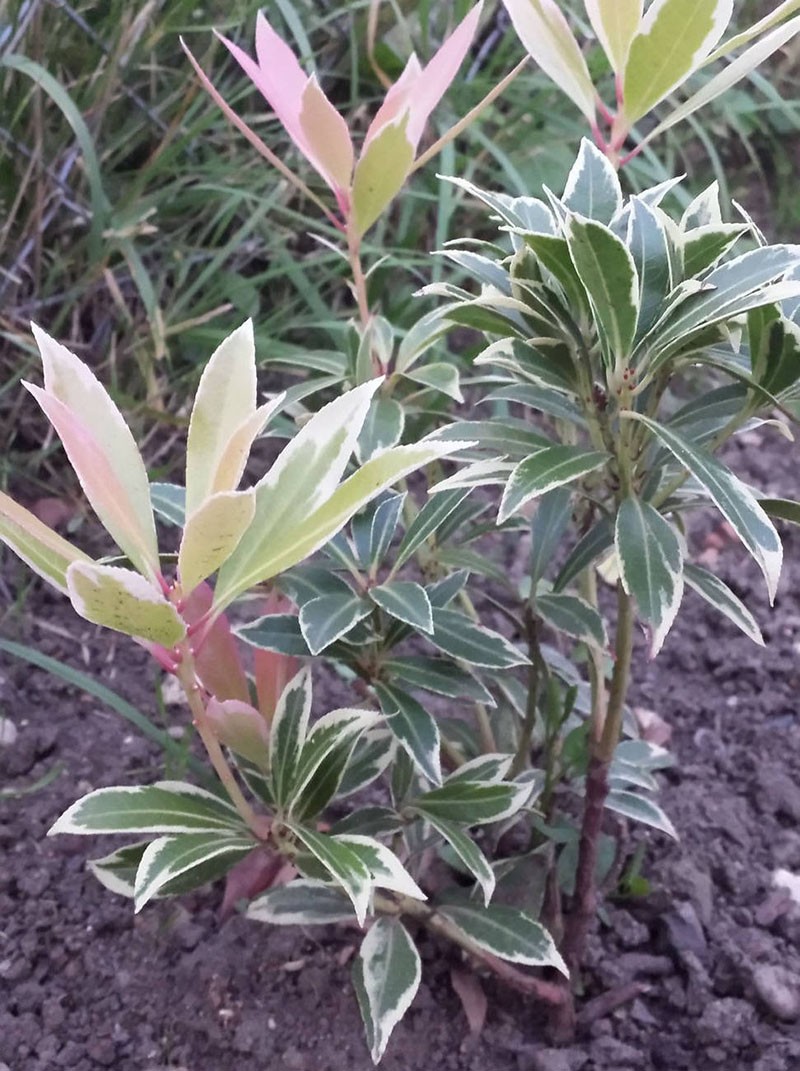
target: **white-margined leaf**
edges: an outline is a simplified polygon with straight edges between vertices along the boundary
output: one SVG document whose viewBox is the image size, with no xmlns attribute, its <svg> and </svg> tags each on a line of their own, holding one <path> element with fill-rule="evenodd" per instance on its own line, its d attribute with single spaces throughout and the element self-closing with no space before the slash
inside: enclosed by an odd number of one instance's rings
<svg viewBox="0 0 800 1071">
<path fill-rule="evenodd" d="M 602 224 L 575 214 L 567 222 L 565 232 L 572 261 L 589 298 L 600 338 L 607 367 L 612 368 L 623 363 L 629 354 L 635 335 L 639 310 L 639 283 L 636 266 L 630 250 L 610 229 Z"/>
<path fill-rule="evenodd" d="M 557 487 L 566 485 L 599 468 L 608 461 L 608 455 L 597 451 L 586 451 L 579 447 L 567 446 L 552 446 L 538 451 L 518 464 L 509 478 L 502 498 L 498 516 L 498 524 L 502 523 L 530 501 Z"/>
<path fill-rule="evenodd" d="M 412 581 L 392 580 L 369 590 L 369 597 L 375 603 L 393 617 L 410 625 L 416 629 L 429 633 L 433 632 L 432 610 L 428 595 L 420 585 Z"/>
<path fill-rule="evenodd" d="M 445 784 L 417 797 L 411 805 L 419 813 L 426 817 L 434 817 L 467 826 L 472 826 L 502 821 L 517 813 L 530 794 L 528 788 L 513 782 L 486 783 L 461 779 L 449 779 Z"/>
<path fill-rule="evenodd" d="M 182 590 L 187 597 L 197 585 L 217 571 L 233 552 L 242 536 L 252 521 L 255 509 L 255 492 L 251 489 L 246 491 L 224 491 L 211 494 L 187 519 L 180 545 L 178 559 L 178 569 Z"/>
<path fill-rule="evenodd" d="M 375 837 L 380 836 L 391 836 L 401 830 L 403 826 L 403 821 L 400 815 L 391 808 L 382 806 L 368 806 L 352 812 L 334 823 L 331 828 L 331 833 L 337 835 L 353 833 Z"/>
<path fill-rule="evenodd" d="M 161 837 L 151 843 L 143 853 L 136 875 L 134 892 L 135 912 L 139 912 L 146 903 L 177 879 L 186 880 L 194 871 L 199 885 L 211 880 L 209 873 L 215 876 L 226 871 L 253 850 L 255 843 L 251 837 L 198 833 Z"/>
<path fill-rule="evenodd" d="M 459 440 L 473 440 L 476 449 L 490 451 L 496 455 L 507 455 L 513 457 L 524 457 L 536 450 L 552 445 L 551 440 L 531 428 L 526 422 L 509 418 L 479 421 L 458 421 L 437 430 L 434 434 L 436 440 L 446 441 Z"/>
<path fill-rule="evenodd" d="M 437 608 L 434 604 L 433 615 L 434 630 L 430 640 L 434 645 L 452 657 L 470 664 L 489 668 L 500 669 L 526 664 L 528 659 L 519 649 L 498 633 L 474 623 L 457 611 Z"/>
<path fill-rule="evenodd" d="M 495 701 L 491 694 L 479 679 L 444 659 L 421 656 L 411 656 L 389 660 L 383 663 L 385 679 L 390 683 L 396 681 L 406 687 L 418 688 L 449 697 L 471 699 L 489 706 L 495 706 Z"/>
<path fill-rule="evenodd" d="M 337 798 L 343 798 L 361 790 L 377 779 L 388 767 L 394 756 L 394 737 L 388 729 L 376 728 L 367 731 L 358 739 L 349 759 L 336 792 Z"/>
<path fill-rule="evenodd" d="M 362 860 L 368 869 L 376 887 L 385 889 L 420 900 L 426 900 L 427 896 L 419 887 L 394 853 L 387 847 L 372 837 L 353 833 L 344 834 L 338 833 L 337 840 L 350 846 Z"/>
<path fill-rule="evenodd" d="M 134 844 L 126 845 L 99 859 L 87 861 L 87 867 L 102 885 L 113 893 L 133 900 L 136 871 L 149 842 L 145 840 Z"/>
<path fill-rule="evenodd" d="M 408 526 L 397 552 L 394 569 L 400 568 L 426 540 L 434 536 L 439 527 L 454 510 L 467 498 L 469 490 L 456 490 L 451 492 L 432 495 L 428 498 L 414 519 Z"/>
<path fill-rule="evenodd" d="M 756 620 L 744 604 L 723 581 L 709 571 L 687 562 L 684 567 L 686 583 L 702 597 L 730 620 L 758 645 L 764 646 L 764 640 Z"/>
<path fill-rule="evenodd" d="M 276 804 L 283 808 L 293 796 L 300 757 L 306 739 L 312 700 L 312 688 L 310 671 L 303 667 L 285 687 L 278 702 L 272 721 L 270 739 L 270 767 L 273 792 Z"/>
<path fill-rule="evenodd" d="M 564 392 L 574 393 L 576 389 L 573 370 L 560 345 L 532 344 L 521 338 L 509 337 L 500 339 L 487 347 L 473 360 L 476 365 L 495 365 L 542 387 Z M 568 264 L 568 270 L 574 272 L 574 268 L 569 260 L 566 243 L 559 239 L 562 243 Z"/>
<path fill-rule="evenodd" d="M 617 557 L 620 564 L 622 584 L 627 594 L 635 599 L 639 616 L 649 627 L 649 652 L 651 659 L 658 653 L 679 609 L 683 593 L 683 552 L 677 533 L 670 523 L 648 503 L 630 495 L 621 504 L 617 514 L 615 538 Z"/>
<path fill-rule="evenodd" d="M 639 312 L 636 331 L 637 338 L 643 336 L 657 320 L 675 283 L 673 260 L 680 254 L 670 248 L 672 240 L 668 231 L 667 217 L 656 208 L 648 205 L 638 197 L 631 197 L 627 242 L 636 267 L 639 284 Z"/>
<path fill-rule="evenodd" d="M 0 490 L 0 539 L 38 575 L 64 594 L 68 594 L 67 577 L 68 566 L 77 561 L 91 563 L 89 556 L 65 540 L 28 510 Z"/>
<path fill-rule="evenodd" d="M 511 754 L 498 753 L 480 755 L 464 763 L 448 776 L 446 783 L 451 784 L 457 781 L 478 781 L 483 783 L 496 781 L 501 782 L 506 776 L 515 757 Z"/>
<path fill-rule="evenodd" d="M 406 494 L 390 494 L 378 505 L 373 514 L 370 528 L 368 560 L 365 564 L 371 569 L 375 569 L 383 560 L 388 551 L 397 528 L 406 497 Z"/>
<path fill-rule="evenodd" d="M 332 877 L 344 890 L 352 902 L 359 925 L 364 925 L 370 896 L 371 882 L 369 871 L 360 858 L 350 847 L 336 838 L 293 823 L 287 823 L 288 827 Z"/>
<path fill-rule="evenodd" d="M 536 597 L 535 605 L 536 611 L 550 626 L 582 642 L 604 649 L 609 644 L 604 623 L 599 611 L 584 599 L 576 595 L 559 593 L 546 593 Z"/>
<path fill-rule="evenodd" d="M 768 516 L 748 488 L 729 470 L 709 454 L 696 448 L 672 430 L 640 414 L 635 416 L 645 424 L 704 488 L 739 536 L 760 567 L 766 579 L 771 603 L 774 599 L 782 562 L 782 547 L 780 539 Z"/>
<path fill-rule="evenodd" d="M 660 807 L 650 799 L 628 791 L 613 788 L 609 793 L 605 804 L 607 808 L 633 820 L 643 823 L 661 831 L 676 839 L 678 835 L 672 823 Z"/>
<path fill-rule="evenodd" d="M 48 831 L 48 835 L 67 833 L 91 835 L 102 833 L 155 833 L 159 834 L 228 832 L 237 834 L 243 831 L 242 821 L 234 807 L 216 795 L 189 783 L 165 781 L 148 786 L 123 786 L 97 789 L 83 797 L 66 810 Z"/>
<path fill-rule="evenodd" d="M 430 713 L 414 698 L 402 690 L 385 684 L 377 683 L 375 689 L 389 728 L 421 773 L 434 784 L 441 784 L 442 778 L 440 759 L 441 740 L 438 725 Z"/>
<path fill-rule="evenodd" d="M 551 563 L 568 527 L 572 514 L 572 493 L 567 487 L 553 489 L 541 497 L 531 523 L 531 552 L 529 572 L 531 583 L 534 587 L 542 579 Z"/>
<path fill-rule="evenodd" d="M 570 211 L 604 224 L 609 224 L 622 206 L 622 192 L 617 172 L 607 157 L 588 138 L 583 138 L 576 161 L 568 176 L 562 200 Z M 611 0 L 621 7 L 626 0 Z M 641 4 L 641 0 L 633 0 L 633 4 Z"/>
<path fill-rule="evenodd" d="M 301 631 L 299 620 L 297 614 L 268 614 L 234 630 L 236 635 L 244 641 L 254 647 L 292 656 L 306 657 L 311 653 Z"/>
<path fill-rule="evenodd" d="M 329 712 L 318 719 L 311 728 L 303 744 L 286 798 L 290 812 L 318 773 L 325 760 L 334 750 L 344 746 L 352 746 L 360 734 L 375 726 L 380 716 L 372 711 L 345 708 Z M 332 796 L 338 786 L 338 781 L 333 787 Z"/>
<path fill-rule="evenodd" d="M 394 446 L 401 440 L 405 424 L 405 413 L 402 407 L 395 399 L 379 395 L 373 398 L 357 442 L 357 456 L 362 463 L 374 456 Z"/>
<path fill-rule="evenodd" d="M 372 613 L 372 607 L 368 600 L 349 592 L 347 593 L 328 595 L 313 599 L 302 606 L 299 615 L 300 629 L 311 653 L 317 655 L 347 633 L 359 622 Z"/>
<path fill-rule="evenodd" d="M 364 939 L 353 970 L 353 982 L 365 1027 L 367 1041 L 373 1061 L 377 1065 L 384 1053 L 393 1029 L 406 1013 L 416 994 L 421 976 L 421 961 L 413 941 L 404 927 L 396 918 L 379 918 L 372 926 Z"/>
<path fill-rule="evenodd" d="M 482 892 L 485 906 L 489 904 L 495 888 L 496 881 L 494 872 L 487 860 L 468 832 L 457 824 L 434 814 L 424 816 L 425 820 L 449 845 L 465 868 L 475 879 Z"/>
<path fill-rule="evenodd" d="M 455 365 L 449 362 L 435 362 L 416 367 L 403 373 L 406 378 L 424 387 L 436 390 L 452 398 L 459 403 L 463 402 L 463 395 L 461 391 L 459 371 Z"/>
<path fill-rule="evenodd" d="M 515 468 L 515 463 L 494 459 L 478 461 L 463 467 L 450 477 L 446 478 L 430 488 L 430 494 L 437 497 L 441 494 L 460 490 L 466 493 L 476 487 L 485 486 L 500 486 L 504 485 Z"/>
<path fill-rule="evenodd" d="M 568 972 L 551 936 L 543 926 L 518 909 L 502 905 L 493 905 L 483 908 L 467 903 L 453 903 L 439 907 L 438 911 L 455 924 L 480 947 L 494 955 L 511 962 L 538 967 L 554 967 L 567 977 Z"/>
<path fill-rule="evenodd" d="M 354 921 L 353 905 L 344 894 L 324 882 L 311 879 L 298 878 L 287 884 L 272 888 L 252 900 L 246 908 L 245 916 L 250 919 L 275 925 L 289 925 L 293 926 L 318 925 Z"/>
</svg>

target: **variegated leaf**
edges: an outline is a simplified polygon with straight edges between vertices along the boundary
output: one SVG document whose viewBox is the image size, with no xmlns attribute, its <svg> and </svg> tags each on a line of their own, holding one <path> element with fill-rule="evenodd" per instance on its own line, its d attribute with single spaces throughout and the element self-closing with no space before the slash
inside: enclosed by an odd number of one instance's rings
<svg viewBox="0 0 800 1071">
<path fill-rule="evenodd" d="M 187 596 L 200 583 L 217 571 L 233 552 L 253 519 L 255 510 L 255 492 L 251 489 L 246 491 L 227 491 L 217 492 L 208 497 L 197 510 L 188 517 L 181 541 L 178 559 L 178 571 L 183 592 Z"/>
<path fill-rule="evenodd" d="M 421 978 L 421 961 L 413 941 L 404 927 L 397 919 L 380 918 L 372 926 L 362 944 L 360 954 L 354 965 L 353 982 L 365 1026 L 367 1041 L 373 1061 L 377 1065 L 384 1053 L 393 1029 L 405 1014 L 414 998 Z"/>
<path fill-rule="evenodd" d="M 273 791 L 277 805 L 284 807 L 293 796 L 297 769 L 306 737 L 312 699 L 312 689 L 310 671 L 304 667 L 287 685 L 280 697 L 272 722 L 270 740 L 270 765 Z"/>
<path fill-rule="evenodd" d="M 92 563 L 90 557 L 70 544 L 31 513 L 0 490 L 0 539 L 38 575 L 64 594 L 68 594 L 67 579 L 67 568 L 74 562 Z"/>
<path fill-rule="evenodd" d="M 73 561 L 68 568 L 66 575 L 68 592 L 73 606 L 77 613 L 89 621 L 134 637 L 144 639 L 171 648 L 186 635 L 186 625 L 174 605 L 145 578 L 131 570 L 84 561 Z"/>
<path fill-rule="evenodd" d="M 137 870 L 134 889 L 135 912 L 139 912 L 149 901 L 171 883 L 193 871 L 201 872 L 200 883 L 205 883 L 209 864 L 215 861 L 223 872 L 254 849 L 254 841 L 251 837 L 200 833 L 160 837 L 149 845 L 143 854 Z"/>
</svg>

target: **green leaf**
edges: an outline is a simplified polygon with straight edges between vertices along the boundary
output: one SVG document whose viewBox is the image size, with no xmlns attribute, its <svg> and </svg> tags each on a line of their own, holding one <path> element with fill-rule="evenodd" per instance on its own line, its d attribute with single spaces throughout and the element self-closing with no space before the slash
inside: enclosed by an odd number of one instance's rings
<svg viewBox="0 0 800 1071">
<path fill-rule="evenodd" d="M 359 791 L 372 783 L 387 769 L 394 756 L 393 736 L 388 729 L 380 728 L 366 731 L 357 741 L 355 747 L 350 755 L 345 769 L 336 791 L 336 797 L 340 799 Z M 376 830 L 359 828 L 352 831 L 374 833 Z"/>
<path fill-rule="evenodd" d="M 395 399 L 379 395 L 373 399 L 357 443 L 357 454 L 362 463 L 374 456 L 396 445 L 402 437 L 405 424 L 405 414 L 403 408 Z"/>
<path fill-rule="evenodd" d="M 631 43 L 639 28 L 641 22 L 643 9 L 643 0 L 585 0 L 585 6 L 592 26 L 608 58 L 613 71 L 618 74 L 624 71 Z"/>
<path fill-rule="evenodd" d="M 441 338 L 449 332 L 450 326 L 446 318 L 445 309 L 437 308 L 421 317 L 409 330 L 399 345 L 396 361 L 396 370 L 401 373 L 405 373 L 411 367 Z"/>
<path fill-rule="evenodd" d="M 539 66 L 576 105 L 591 123 L 595 120 L 595 91 L 584 57 L 563 13 L 554 0 L 504 0 L 505 5 L 517 33 L 524 46 Z"/>
<path fill-rule="evenodd" d="M 312 700 L 312 686 L 309 668 L 303 668 L 285 687 L 280 697 L 273 717 L 270 734 L 270 770 L 273 793 L 277 806 L 283 809 L 294 796 L 300 758 L 306 739 Z"/>
<path fill-rule="evenodd" d="M 557 550 L 561 544 L 572 516 L 572 492 L 564 487 L 551 490 L 541 497 L 531 523 L 531 553 L 529 573 L 532 586 L 534 590 L 537 583 L 544 576 L 555 556 Z"/>
<path fill-rule="evenodd" d="M 426 817 L 437 818 L 467 826 L 472 826 L 502 821 L 517 813 L 530 794 L 528 788 L 512 782 L 505 782 L 490 784 L 458 778 L 415 798 L 410 805 L 415 811 Z"/>
<path fill-rule="evenodd" d="M 557 391 L 522 383 L 514 383 L 494 391 L 478 400 L 478 404 L 489 403 L 497 401 L 511 401 L 581 426 L 584 422 L 576 405 Z"/>
<path fill-rule="evenodd" d="M 313 599 L 302 606 L 299 616 L 300 629 L 311 653 L 317 655 L 347 633 L 360 621 L 367 617 L 373 611 L 370 603 L 360 596 L 350 593 L 326 595 Z"/>
<path fill-rule="evenodd" d="M 48 831 L 48 835 L 67 833 L 91 835 L 101 833 L 241 833 L 244 826 L 235 808 L 217 795 L 187 783 L 164 781 L 148 786 L 112 787 L 95 790 L 83 797 L 66 810 Z"/>
<path fill-rule="evenodd" d="M 257 619 L 250 623 L 234 629 L 235 635 L 250 645 L 258 648 L 292 656 L 306 656 L 311 653 L 301 631 L 298 616 L 294 614 L 270 614 Z"/>
<path fill-rule="evenodd" d="M 536 612 L 552 627 L 580 641 L 604 649 L 608 646 L 608 640 L 602 617 L 596 609 L 584 599 L 574 595 L 554 593 L 538 595 L 535 604 Z"/>
<path fill-rule="evenodd" d="M 335 835 L 350 833 L 355 833 L 373 836 L 389 836 L 399 831 L 402 827 L 402 821 L 399 815 L 392 808 L 381 806 L 368 806 L 352 812 L 333 824 L 330 831 Z"/>
<path fill-rule="evenodd" d="M 427 633 L 432 633 L 433 629 L 432 611 L 429 599 L 424 589 L 418 584 L 412 581 L 403 581 L 393 580 L 369 590 L 369 598 L 393 617 Z"/>
<path fill-rule="evenodd" d="M 624 816 L 657 829 L 676 839 L 678 835 L 672 823 L 660 807 L 651 800 L 634 793 L 613 788 L 608 795 L 605 806 L 609 809 Z"/>
<path fill-rule="evenodd" d="M 604 465 L 608 459 L 608 454 L 595 451 L 585 451 L 579 447 L 567 446 L 552 446 L 536 452 L 518 464 L 509 478 L 502 498 L 498 518 L 498 524 L 502 523 L 533 499 L 553 489 L 570 483 Z"/>
<path fill-rule="evenodd" d="M 455 365 L 448 362 L 435 362 L 404 371 L 403 375 L 408 379 L 425 387 L 431 388 L 448 396 L 460 403 L 464 400 L 461 390 L 459 372 Z"/>
<path fill-rule="evenodd" d="M 495 888 L 496 881 L 494 873 L 486 858 L 467 832 L 458 825 L 435 814 L 427 814 L 423 817 L 437 833 L 449 844 L 464 867 L 475 879 L 482 891 L 485 905 L 489 904 Z"/>
<path fill-rule="evenodd" d="M 432 715 L 415 699 L 403 690 L 377 682 L 374 686 L 389 728 L 424 777 L 435 784 L 441 784 L 442 778 L 440 759 L 440 749 L 441 743 L 439 729 Z"/>
<path fill-rule="evenodd" d="M 160 893 L 172 882 L 179 878 L 186 879 L 193 871 L 199 875 L 198 885 L 208 882 L 208 864 L 213 863 L 213 871 L 224 873 L 253 850 L 255 843 L 251 837 L 243 836 L 236 837 L 215 835 L 206 833 L 192 833 L 158 838 L 149 845 L 143 854 L 137 870 L 134 889 L 135 911 L 139 912 L 147 902 Z"/>
<path fill-rule="evenodd" d="M 114 566 L 96 564 L 90 561 L 76 560 L 69 565 L 66 572 L 67 586 L 72 604 L 77 613 L 87 620 L 127 635 L 157 643 L 170 649 L 186 635 L 186 625 L 174 605 L 151 583 L 138 573 Z"/>
<path fill-rule="evenodd" d="M 800 525 L 800 503 L 791 500 L 776 498 L 762 498 L 758 500 L 760 505 L 769 516 L 795 524 Z"/>
<path fill-rule="evenodd" d="M 782 563 L 782 547 L 780 539 L 768 516 L 748 488 L 732 473 L 709 454 L 694 447 L 675 432 L 640 414 L 631 414 L 646 425 L 703 487 L 732 526 L 761 569 L 766 579 L 771 603 L 774 599 Z"/>
<path fill-rule="evenodd" d="M 357 235 L 362 237 L 378 219 L 403 186 L 414 161 L 414 149 L 406 131 L 408 121 L 406 114 L 400 121 L 387 124 L 364 148 L 355 169 L 352 186 L 352 209 Z"/>
<path fill-rule="evenodd" d="M 354 917 L 352 905 L 340 891 L 320 881 L 310 879 L 296 878 L 288 884 L 272 888 L 252 900 L 245 911 L 245 916 L 250 919 L 275 925 L 320 925 L 352 921 Z"/>
<path fill-rule="evenodd" d="M 401 923 L 397 919 L 379 918 L 370 929 L 362 944 L 359 956 L 354 965 L 353 982 L 365 1027 L 367 1041 L 373 1061 L 376 1065 L 383 1055 L 393 1030 L 409 1008 L 417 991 L 421 977 L 421 961 L 413 941 Z"/>
<path fill-rule="evenodd" d="M 483 908 L 467 903 L 454 903 L 441 906 L 438 911 L 451 921 L 481 948 L 501 958 L 515 963 L 539 967 L 554 967 L 567 977 L 568 972 L 565 964 L 548 932 L 540 924 L 518 909 L 501 905 L 493 905 Z"/>
<path fill-rule="evenodd" d="M 464 763 L 448 776 L 446 783 L 451 784 L 457 781 L 499 782 L 504 780 L 512 764 L 514 755 L 504 753 L 486 753 L 478 756 Z"/>
<path fill-rule="evenodd" d="M 352 902 L 359 925 L 364 925 L 370 896 L 371 882 L 369 871 L 353 849 L 338 839 L 294 823 L 287 823 L 287 826 L 331 876 L 343 889 Z"/>
<path fill-rule="evenodd" d="M 777 25 L 800 8 L 800 0 L 784 0 L 776 8 L 745 30 L 729 38 L 708 57 L 706 65 L 711 64 L 761 34 Z"/>
<path fill-rule="evenodd" d="M 527 664 L 527 658 L 520 650 L 498 633 L 473 623 L 459 612 L 437 608 L 434 604 L 433 617 L 434 632 L 430 638 L 433 645 L 454 658 L 474 665 L 497 669 L 505 669 L 517 665 Z"/>
<path fill-rule="evenodd" d="M 628 357 L 635 336 L 639 310 L 639 283 L 636 266 L 630 250 L 610 229 L 602 224 L 575 214 L 566 222 L 565 231 L 571 258 L 589 299 L 600 338 L 607 367 L 618 368 Z"/>
<path fill-rule="evenodd" d="M 684 563 L 685 582 L 702 597 L 735 624 L 752 640 L 763 647 L 764 641 L 756 620 L 747 608 L 725 583 L 708 571 L 690 563 Z"/>
<path fill-rule="evenodd" d="M 574 319 L 588 310 L 587 292 L 580 278 L 566 237 L 520 231 L 519 235 L 524 241 L 526 246 L 533 251 L 541 266 L 552 276 L 562 289 L 567 305 Z"/>
<path fill-rule="evenodd" d="M 720 39 L 731 18 L 733 7 L 732 0 L 654 0 L 644 16 L 639 31 L 632 40 L 623 76 L 624 114 L 629 124 L 635 123 L 688 78 L 706 59 Z"/>
<path fill-rule="evenodd" d="M 607 157 L 588 138 L 582 138 L 577 159 L 568 176 L 563 196 L 563 202 L 570 211 L 604 224 L 609 224 L 622 206 L 622 192 L 617 172 Z M 642 0 L 633 0 L 640 4 Z"/>
<path fill-rule="evenodd" d="M 172 526 L 183 528 L 186 516 L 185 503 L 185 489 L 175 484 L 155 482 L 150 485 L 150 492 L 153 509 L 162 521 Z"/>
<path fill-rule="evenodd" d="M 620 506 L 617 514 L 615 540 L 622 584 L 627 594 L 635 599 L 639 616 L 649 627 L 649 657 L 655 657 L 672 625 L 679 609 L 683 593 L 683 554 L 680 541 L 672 525 L 648 503 L 633 497 L 627 497 Z"/>
<path fill-rule="evenodd" d="M 496 704 L 489 690 L 478 679 L 444 659 L 419 656 L 410 657 L 391 659 L 383 663 L 383 674 L 388 684 L 395 681 L 407 687 L 418 688 L 452 698 L 466 698 L 491 706 Z"/>
</svg>

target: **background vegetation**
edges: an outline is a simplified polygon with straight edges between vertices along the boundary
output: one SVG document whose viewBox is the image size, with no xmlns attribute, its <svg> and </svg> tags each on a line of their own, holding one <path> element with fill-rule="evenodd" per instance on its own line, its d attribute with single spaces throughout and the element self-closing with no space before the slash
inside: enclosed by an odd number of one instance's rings
<svg viewBox="0 0 800 1071">
<path fill-rule="evenodd" d="M 282 129 L 210 32 L 219 27 L 250 48 L 258 3 L 253 0 L 198 5 L 194 0 L 147 0 L 141 3 L 7 0 L 0 7 L 0 486 L 6 486 L 21 469 L 45 495 L 70 490 L 58 463 L 49 465 L 50 441 L 18 383 L 34 353 L 28 324 L 32 318 L 97 366 L 133 419 L 157 417 L 161 432 L 144 449 L 155 466 L 176 425 L 180 425 L 200 367 L 220 338 L 246 315 L 257 322 L 259 360 L 280 370 L 282 359 L 302 366 L 312 352 L 341 348 L 343 319 L 335 314 L 349 303 L 336 253 L 325 247 L 326 225 L 313 205 L 305 204 L 229 125 L 195 80 L 177 40 L 183 34 L 207 71 L 264 139 L 281 154 L 292 153 Z M 481 185 L 522 193 L 547 185 L 560 189 L 584 128 L 581 116 L 532 64 L 488 113 L 409 185 L 390 218 L 372 233 L 373 246 L 393 249 L 394 264 L 373 274 L 371 284 L 393 323 L 413 322 L 424 309 L 410 294 L 439 270 L 429 253 L 448 237 L 472 233 L 479 224 L 452 185 L 437 183 L 436 171 L 459 174 Z M 655 148 L 625 170 L 625 181 L 635 189 L 682 170 L 690 175 L 684 196 L 717 176 L 724 196 L 741 200 L 771 235 L 791 239 L 800 225 L 795 185 L 800 121 L 796 43 L 780 59 L 727 95 L 697 122 L 680 126 Z M 427 58 L 452 23 L 470 7 L 468 0 L 387 0 L 377 5 L 378 24 L 373 55 L 368 46 L 369 0 L 272 0 L 264 6 L 276 26 L 316 68 L 337 104 L 365 126 L 370 101 L 383 93 L 371 59 L 393 78 L 412 48 Z M 477 49 L 434 119 L 443 128 L 474 105 L 523 55 L 499 1 L 489 0 Z M 771 5 L 744 0 L 736 16 L 745 25 Z M 606 62 L 598 46 L 588 56 L 594 74 Z M 577 20 L 583 7 L 566 3 Z"/>
</svg>

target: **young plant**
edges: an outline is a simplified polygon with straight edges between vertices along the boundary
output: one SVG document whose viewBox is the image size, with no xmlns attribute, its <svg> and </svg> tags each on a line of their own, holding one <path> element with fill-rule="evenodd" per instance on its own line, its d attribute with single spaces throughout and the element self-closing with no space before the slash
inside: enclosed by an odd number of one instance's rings
<svg viewBox="0 0 800 1071">
<path fill-rule="evenodd" d="M 791 2 L 715 51 L 730 14 L 730 2 L 587 3 L 587 13 L 617 76 L 617 113 L 601 108 L 579 48 L 553 0 L 504 0 L 530 53 L 591 119 L 599 148 L 585 140 L 562 196 L 516 197 L 449 180 L 487 205 L 501 224 L 497 242 L 456 241 L 442 251 L 459 276 L 422 292 L 445 302 L 404 335 L 369 307 L 360 254 L 362 237 L 429 152 L 415 159 L 424 124 L 469 50 L 482 8 L 474 8 L 423 70 L 413 57 L 375 117 L 359 154 L 340 115 L 261 16 L 256 34 L 258 64 L 231 42 L 225 44 L 274 109 L 293 141 L 333 191 L 353 284 L 360 322 L 333 374 L 258 406 L 252 329 L 247 323 L 222 343 L 203 374 L 189 423 L 185 485 L 151 484 L 132 436 L 109 396 L 80 360 L 35 328 L 44 366 L 44 388 L 29 386 L 61 438 L 86 494 L 122 556 L 94 561 L 0 494 L 0 537 L 88 620 L 132 635 L 179 681 L 215 774 L 204 787 L 183 783 L 101 788 L 75 803 L 51 832 L 126 833 L 144 838 L 91 864 L 100 881 L 143 905 L 228 873 L 230 899 L 248 899 L 247 916 L 274 924 L 370 921 L 353 974 L 370 1050 L 377 1062 L 420 983 L 419 930 L 446 938 L 500 980 L 551 1005 L 556 1036 L 569 1037 L 576 1018 L 571 986 L 578 978 L 601 875 L 619 875 L 627 860 L 603 827 L 606 812 L 674 833 L 651 794 L 667 753 L 637 738 L 625 711 L 638 620 L 653 658 L 676 618 L 687 583 L 759 643 L 756 620 L 723 581 L 692 563 L 685 518 L 695 507 L 717 506 L 760 567 L 774 599 L 782 549 L 769 515 L 798 518 L 797 503 L 761 499 L 714 456 L 728 439 L 775 409 L 789 415 L 800 391 L 800 246 L 767 245 L 750 222 L 724 223 L 716 187 L 703 191 L 678 218 L 663 210 L 675 180 L 626 199 L 615 169 L 632 126 L 702 64 L 763 36 L 649 136 L 732 84 L 797 30 Z M 239 489 L 251 446 L 268 421 L 324 388 L 346 382 L 351 388 L 302 422 L 273 466 L 252 488 Z M 435 349 L 455 324 L 487 335 L 470 383 L 482 409 L 456 421 L 449 410 L 463 399 L 457 364 Z M 352 688 L 353 705 L 312 718 L 311 658 L 320 658 Z M 531 553 L 523 592 L 476 544 L 497 531 L 512 549 L 530 531 Z M 310 193 L 228 106 L 194 63 L 204 85 L 260 152 Z M 159 551 L 153 509 L 180 532 L 176 551 Z M 500 613 L 510 635 L 480 624 L 484 607 Z M 467 467 L 447 474 L 440 461 L 458 450 Z M 615 590 L 615 609 L 603 596 L 598 576 Z M 595 123 L 596 108 L 610 128 L 607 138 Z M 255 599 L 259 617 L 240 620 Z M 369 805 L 351 799 L 368 786 Z M 399 494 L 388 489 L 416 473 Z"/>
</svg>

